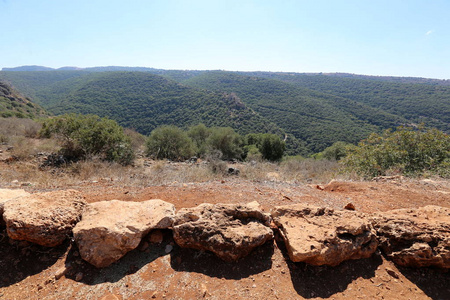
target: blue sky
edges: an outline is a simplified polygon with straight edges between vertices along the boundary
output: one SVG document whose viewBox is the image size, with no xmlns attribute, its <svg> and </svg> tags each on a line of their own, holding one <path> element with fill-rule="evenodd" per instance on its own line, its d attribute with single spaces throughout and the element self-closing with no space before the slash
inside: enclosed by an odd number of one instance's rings
<svg viewBox="0 0 450 300">
<path fill-rule="evenodd" d="M 168 69 L 213 69 L 251 71 L 328 72 L 342 72 L 373 75 L 394 75 L 450 79 L 450 0 L 406 0 L 343 0 L 339 1 L 303 0 L 216 1 L 212 0 L 197 1 L 151 0 L 142 1 L 88 0 L 0 0 L 1 29 L 0 56 L 0 68 L 24 65 L 40 65 L 52 67 L 73 66 L 83 67 L 117 65 L 122 66 L 138 66 Z"/>
</svg>

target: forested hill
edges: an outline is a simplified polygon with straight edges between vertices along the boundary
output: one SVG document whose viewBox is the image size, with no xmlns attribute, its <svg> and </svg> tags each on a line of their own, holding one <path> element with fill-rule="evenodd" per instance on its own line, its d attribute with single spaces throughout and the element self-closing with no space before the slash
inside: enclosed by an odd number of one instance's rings
<svg viewBox="0 0 450 300">
<path fill-rule="evenodd" d="M 437 79 L 418 77 L 409 77 L 387 76 L 381 76 L 365 75 L 345 73 L 320 73 L 314 75 L 322 75 L 338 77 L 345 78 L 359 79 L 376 81 L 393 82 L 398 83 L 421 84 L 437 85 L 450 86 L 450 80 L 441 79 Z"/>
<path fill-rule="evenodd" d="M 252 108 L 266 118 L 275 123 L 299 139 L 305 140 L 309 148 L 313 152 L 321 151 L 336 141 L 356 142 L 364 138 L 371 132 L 378 131 L 382 128 L 391 128 L 406 122 L 405 119 L 347 99 L 314 91 L 309 89 L 298 87 L 288 83 L 256 77 L 244 76 L 228 72 L 213 71 L 215 72 L 208 72 L 183 82 L 187 85 L 210 90 L 233 92 Z"/>
<path fill-rule="evenodd" d="M 94 73 L 87 73 L 62 80 L 55 81 L 47 87 L 36 91 L 36 99 L 50 111 L 55 114 L 62 114 L 70 112 L 89 114 L 95 114 L 111 118 L 119 122 L 122 126 L 135 129 L 139 132 L 147 135 L 158 126 L 165 124 L 173 124 L 183 128 L 203 122 L 206 126 L 228 126 L 236 129 L 239 133 L 244 134 L 255 132 L 267 132 L 276 133 L 282 137 L 285 137 L 285 130 L 264 118 L 241 102 L 239 98 L 234 95 L 221 92 L 215 92 L 203 91 L 182 85 L 170 79 L 144 72 L 98 72 Z M 293 153 L 306 153 L 305 146 L 292 137 L 289 142 L 289 150 Z"/>
<path fill-rule="evenodd" d="M 309 75 L 293 73 L 252 72 L 243 74 L 256 76 L 291 83 L 297 86 L 306 88 L 325 93 L 334 95 L 358 102 L 374 108 L 378 108 L 392 114 L 400 116 L 408 120 L 409 123 L 424 123 L 428 126 L 437 128 L 450 133 L 450 86 L 446 85 L 447 80 L 429 80 L 417 78 L 416 82 L 420 81 L 425 83 L 401 83 L 399 77 L 393 77 L 390 82 L 388 77 L 381 77 L 376 80 L 367 80 L 372 76 L 346 77 L 323 75 Z M 414 82 L 413 79 L 404 79 L 410 82 Z"/>
<path fill-rule="evenodd" d="M 19 91 L 36 102 L 45 105 L 44 101 L 41 102 L 39 95 L 41 91 L 50 89 L 59 82 L 88 75 L 91 72 L 81 71 L 69 71 L 65 70 L 61 71 L 44 71 L 0 71 L 0 79 L 9 82 Z M 61 91 L 61 96 L 63 96 L 65 92 Z"/>
<path fill-rule="evenodd" d="M 43 71 L 26 71 L 22 68 L 0 72 L 0 79 L 12 83 L 17 90 L 53 113 L 58 114 L 69 112 L 94 113 L 103 116 L 107 116 L 119 121 L 121 125 L 134 128 L 146 135 L 158 125 L 171 124 L 183 127 L 202 122 L 209 126 L 230 126 L 241 133 L 256 132 L 273 132 L 283 135 L 287 134 L 290 153 L 310 153 L 320 151 L 338 140 L 355 143 L 372 132 L 379 132 L 383 129 L 421 123 L 450 133 L 450 86 L 446 85 L 447 81 L 419 78 L 378 77 L 348 74 L 310 74 L 292 73 L 168 70 L 134 67 L 112 67 L 77 69 L 73 67 L 48 70 L 44 67 L 32 67 Z"/>
<path fill-rule="evenodd" d="M 6 82 L 0 81 L 0 117 L 7 118 L 7 117 L 30 118 L 35 118 L 48 115 L 45 110 L 38 105 L 32 102 L 10 87 Z"/>
</svg>

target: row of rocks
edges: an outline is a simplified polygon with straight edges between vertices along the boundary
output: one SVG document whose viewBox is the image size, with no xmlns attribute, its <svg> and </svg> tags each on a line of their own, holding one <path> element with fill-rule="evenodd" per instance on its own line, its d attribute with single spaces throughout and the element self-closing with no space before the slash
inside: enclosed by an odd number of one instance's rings
<svg viewBox="0 0 450 300">
<path fill-rule="evenodd" d="M 450 268 L 450 209 L 436 206 L 428 206 L 417 209 L 403 209 L 369 215 L 354 211 L 333 209 L 302 204 L 276 207 L 270 214 L 263 211 L 256 201 L 245 205 L 229 204 L 202 204 L 196 207 L 180 209 L 176 214 L 174 205 L 158 199 L 141 202 L 132 202 L 113 200 L 87 204 L 78 192 L 73 190 L 31 194 L 18 190 L 0 190 L 0 220 L 2 216 L 10 239 L 30 241 L 48 247 L 59 245 L 67 238 L 73 236 L 82 258 L 97 267 L 105 267 L 113 263 L 138 246 L 144 236 L 154 229 L 172 228 L 174 241 L 181 247 L 211 251 L 225 261 L 235 261 L 247 255 L 255 248 L 275 238 L 272 228 L 277 228 L 285 242 L 290 259 L 295 262 L 304 262 L 314 265 L 328 265 L 335 266 L 346 260 L 370 257 L 378 247 L 397 264 L 404 266 Z"/>
</svg>

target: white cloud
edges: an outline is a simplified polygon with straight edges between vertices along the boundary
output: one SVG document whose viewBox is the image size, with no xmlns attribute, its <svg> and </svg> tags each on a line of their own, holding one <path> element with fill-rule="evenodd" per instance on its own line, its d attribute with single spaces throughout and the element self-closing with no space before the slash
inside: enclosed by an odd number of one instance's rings
<svg viewBox="0 0 450 300">
<path fill-rule="evenodd" d="M 426 35 L 430 35 L 430 34 L 434 33 L 434 30 L 430 30 L 426 32 Z"/>
</svg>

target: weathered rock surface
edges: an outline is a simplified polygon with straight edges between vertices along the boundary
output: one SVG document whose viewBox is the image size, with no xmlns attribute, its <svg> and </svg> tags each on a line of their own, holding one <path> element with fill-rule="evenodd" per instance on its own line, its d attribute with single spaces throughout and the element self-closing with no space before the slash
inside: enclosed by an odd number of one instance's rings
<svg viewBox="0 0 450 300">
<path fill-rule="evenodd" d="M 80 219 L 84 207 L 86 203 L 80 193 L 74 190 L 68 190 L 64 191 L 59 191 L 43 193 L 38 193 L 20 197 L 10 200 L 4 203 L 4 212 L 3 217 L 6 223 L 8 236 L 12 239 L 29 241 L 43 246 L 52 247 L 61 244 L 67 237 L 71 235 L 72 229 Z"/>
<path fill-rule="evenodd" d="M 377 232 L 380 243 L 380 247 L 386 255 L 392 259 L 397 264 L 403 266 L 418 267 L 433 266 L 443 268 L 450 268 L 450 209 L 438 206 L 429 205 L 421 208 L 411 209 L 402 209 L 394 210 L 378 214 L 373 217 L 374 222 L 374 226 Z"/>
<path fill-rule="evenodd" d="M 326 265 L 335 266 L 346 260 L 353 259 L 357 259 L 370 257 L 376 250 L 378 244 L 375 232 L 372 227 L 369 219 L 363 214 L 351 211 L 335 211 L 329 208 L 316 207 L 303 204 L 293 204 L 295 205 L 282 206 L 276 207 L 272 212 L 272 216 L 282 235 L 286 245 L 290 259 L 295 262 L 305 262 L 314 265 Z"/>
<path fill-rule="evenodd" d="M 4 203 L 7 201 L 11 200 L 18 197 L 30 195 L 31 194 L 22 189 L 0 189 L 0 226 L 4 226 L 6 224 L 3 220 Z"/>
<path fill-rule="evenodd" d="M 83 215 L 82 219 L 73 230 L 75 240 L 78 246 L 81 257 L 88 262 L 99 268 L 108 266 L 121 258 L 128 252 L 136 248 L 140 243 L 142 238 L 153 229 L 164 229 L 172 226 L 173 218 L 175 214 L 175 206 L 169 203 L 158 199 L 141 202 L 131 202 L 115 200 L 97 202 L 88 205 Z"/>
<path fill-rule="evenodd" d="M 176 216 L 173 227 L 174 240 L 181 247 L 203 250 L 207 250 L 212 252 L 225 261 L 235 261 L 247 255 L 255 248 L 263 244 L 267 241 L 273 239 L 273 231 L 269 228 L 271 219 L 269 214 L 264 213 L 260 208 L 258 203 L 253 202 L 246 205 L 226 204 L 202 204 L 196 207 L 181 209 Z"/>
</svg>

